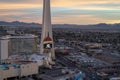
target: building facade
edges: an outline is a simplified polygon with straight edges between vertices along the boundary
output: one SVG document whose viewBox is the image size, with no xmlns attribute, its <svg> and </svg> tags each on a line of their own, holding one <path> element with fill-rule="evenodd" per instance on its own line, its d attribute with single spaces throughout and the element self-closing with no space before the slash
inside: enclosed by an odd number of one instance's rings
<svg viewBox="0 0 120 80">
<path fill-rule="evenodd" d="M 36 63 L 30 62 L 32 63 L 28 63 L 24 64 L 26 63 L 22 64 L 23 63 L 19 64 L 7 65 L 0 65 L 0 80 L 4 80 L 8 78 L 20 77 L 18 78 L 22 77 L 26 77 L 31 75 L 35 75 L 38 74 L 38 70 L 39 68 L 37 63 Z"/>
<path fill-rule="evenodd" d="M 23 53 L 26 54 L 24 53 L 28 54 L 32 54 L 37 52 L 37 36 L 29 34 L 25 34 L 27 35 L 14 36 L 10 36 L 9 49 L 9 55 L 21 54 Z"/>
<path fill-rule="evenodd" d="M 0 60 L 3 60 L 8 59 L 8 46 L 9 38 L 7 37 L 1 37 L 0 40 Z"/>
</svg>

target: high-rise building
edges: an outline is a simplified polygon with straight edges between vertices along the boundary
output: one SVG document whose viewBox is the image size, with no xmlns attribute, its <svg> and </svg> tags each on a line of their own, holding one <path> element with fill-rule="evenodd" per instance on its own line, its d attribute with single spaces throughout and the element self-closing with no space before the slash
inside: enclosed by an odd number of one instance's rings
<svg viewBox="0 0 120 80">
<path fill-rule="evenodd" d="M 49 57 L 51 57 L 51 59 L 55 59 L 54 48 L 53 35 L 52 31 L 51 18 L 50 4 L 50 0 L 44 0 L 43 3 L 44 4 L 43 9 L 43 24 L 42 29 L 41 42 L 41 46 L 40 50 L 41 54 L 45 54 Z"/>
<path fill-rule="evenodd" d="M 9 36 L 10 39 L 8 47 L 9 47 L 8 51 L 9 49 L 9 57 L 11 55 L 22 54 L 27 53 L 25 54 L 30 54 L 37 53 L 37 49 L 38 51 L 37 46 L 37 36 L 30 34 L 24 34 L 26 35 L 13 36 Z"/>
<path fill-rule="evenodd" d="M 1 37 L 0 40 L 0 60 L 3 60 L 8 59 L 8 46 L 9 38 L 7 37 Z"/>
</svg>

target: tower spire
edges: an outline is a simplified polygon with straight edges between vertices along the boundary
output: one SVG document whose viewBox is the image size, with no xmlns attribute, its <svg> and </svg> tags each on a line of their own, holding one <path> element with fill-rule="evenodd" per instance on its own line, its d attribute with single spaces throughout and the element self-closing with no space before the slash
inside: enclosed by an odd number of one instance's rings
<svg viewBox="0 0 120 80">
<path fill-rule="evenodd" d="M 49 36 L 49 31 L 48 33 L 48 38 Z"/>
</svg>

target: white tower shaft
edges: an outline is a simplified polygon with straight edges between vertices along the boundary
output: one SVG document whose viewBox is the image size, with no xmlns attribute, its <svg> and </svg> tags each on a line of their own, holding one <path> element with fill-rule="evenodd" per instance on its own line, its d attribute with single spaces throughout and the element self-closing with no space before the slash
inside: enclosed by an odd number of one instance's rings
<svg viewBox="0 0 120 80">
<path fill-rule="evenodd" d="M 44 41 L 43 43 L 44 39 L 48 36 L 49 33 L 49 36 L 52 40 L 52 46 L 51 51 L 51 55 L 54 60 L 55 57 L 54 52 L 54 48 L 53 37 L 52 30 L 51 19 L 51 15 L 50 4 L 50 0 L 44 0 L 43 3 L 44 4 L 43 7 L 43 24 L 42 29 L 41 42 L 41 49 L 40 50 L 41 54 L 45 54 L 43 53 L 44 47 L 43 45 Z"/>
</svg>

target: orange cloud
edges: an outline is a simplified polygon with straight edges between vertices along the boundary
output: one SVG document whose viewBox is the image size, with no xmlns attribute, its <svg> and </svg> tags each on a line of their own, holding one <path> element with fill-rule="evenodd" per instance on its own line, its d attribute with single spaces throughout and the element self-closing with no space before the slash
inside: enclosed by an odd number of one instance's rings
<svg viewBox="0 0 120 80">
<path fill-rule="evenodd" d="M 89 7 L 89 9 L 94 7 L 94 4 L 111 4 L 120 3 L 120 0 L 115 0 L 117 1 L 113 0 L 51 0 L 51 6 L 54 7 L 61 7 L 76 8 L 85 8 Z M 8 2 L 3 2 L 5 1 L 1 2 L 0 0 L 0 5 L 1 5 L 0 9 L 11 9 L 26 8 L 38 8 L 42 7 L 43 3 L 42 0 L 35 0 L 37 1 L 31 0 L 26 0 L 22 1 L 18 0 L 18 3 L 17 0 L 14 4 L 14 2 L 11 2 L 8 0 Z M 104 7 L 101 9 L 106 8 L 110 8 L 106 6 L 107 7 Z M 90 3 L 92 5 L 93 3 L 93 6 L 90 6 Z"/>
<path fill-rule="evenodd" d="M 3 19 L 7 21 L 11 21 L 15 20 L 15 21 L 17 20 L 27 22 L 35 22 L 33 21 L 37 22 L 42 23 L 41 18 L 42 15 L 40 15 L 42 12 L 40 13 L 34 14 L 33 12 L 33 15 L 26 11 L 25 12 L 23 11 L 19 11 L 21 9 L 41 9 L 43 5 L 43 0 L 4 0 L 6 1 L 2 0 L 4 1 L 0 1 L 0 10 L 10 10 L 7 12 L 2 12 L 0 11 L 1 12 L 0 17 L 1 19 L 0 20 Z M 66 8 L 72 9 L 71 10 L 71 11 L 76 9 L 79 10 L 88 10 L 90 11 L 95 10 L 97 13 L 97 9 L 98 10 L 102 11 L 113 10 L 114 14 L 115 13 L 114 10 L 118 11 L 116 15 L 116 16 L 120 14 L 118 14 L 120 11 L 120 7 L 119 5 L 117 6 L 111 5 L 113 4 L 120 4 L 120 0 L 51 0 L 51 5 L 54 9 L 55 8 L 59 10 L 56 10 L 57 13 L 60 13 L 59 8 L 63 9 Z M 64 10 L 62 11 L 61 9 L 61 13 L 63 13 L 63 14 L 60 14 L 63 16 L 58 17 L 60 16 L 54 16 L 53 14 L 52 21 L 54 24 L 57 23 L 64 23 L 68 24 L 66 23 L 77 24 L 86 24 L 103 23 L 115 23 L 120 22 L 117 18 L 113 20 L 112 21 L 112 17 L 111 19 L 104 18 L 100 16 L 96 16 L 96 14 L 100 14 L 98 13 L 89 14 L 88 12 L 86 16 L 86 14 L 82 14 L 76 15 L 75 13 L 71 14 L 70 13 L 69 11 L 67 14 L 65 14 L 63 12 Z M 40 18 L 34 17 L 38 14 L 39 14 Z M 15 16 L 20 18 L 11 17 L 11 16 Z M 101 6 L 101 4 L 105 4 L 104 5 L 105 6 Z M 105 5 L 106 4 L 109 4 L 109 6 Z M 14 11 L 14 9 L 17 10 L 18 10 L 18 11 Z M 113 17 L 115 16 L 111 15 L 109 15 Z M 69 17 L 68 15 L 69 13 Z M 107 15 L 106 13 L 105 15 Z M 11 10 L 13 11 L 10 11 Z"/>
<path fill-rule="evenodd" d="M 0 9 L 19 9 L 32 8 L 39 8 L 43 6 L 39 4 L 18 4 L 6 3 L 0 3 Z"/>
<path fill-rule="evenodd" d="M 97 17 L 96 17 L 92 15 L 72 15 L 74 16 L 64 17 L 66 16 L 62 17 L 54 17 L 52 18 L 52 22 L 55 23 L 68 24 L 66 23 L 73 24 L 83 24 L 81 25 L 87 24 L 91 24 L 104 23 L 120 23 L 120 20 L 110 20 Z"/>
</svg>

